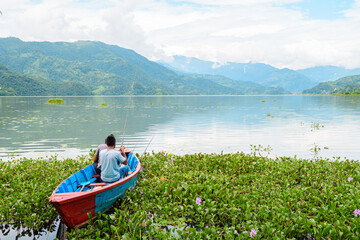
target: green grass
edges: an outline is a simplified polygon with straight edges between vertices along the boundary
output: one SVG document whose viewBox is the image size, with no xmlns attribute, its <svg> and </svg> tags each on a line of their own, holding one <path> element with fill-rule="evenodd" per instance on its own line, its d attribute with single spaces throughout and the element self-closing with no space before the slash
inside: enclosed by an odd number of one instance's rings
<svg viewBox="0 0 360 240">
<path fill-rule="evenodd" d="M 329 239 L 358 239 L 360 231 L 360 216 L 355 216 L 354 211 L 360 208 L 360 194 L 358 190 L 360 178 L 360 163 L 356 161 L 345 161 L 322 159 L 304 160 L 284 157 L 271 159 L 259 155 L 259 150 L 250 154 L 239 153 L 231 154 L 196 154 L 181 156 L 164 153 L 146 155 L 142 161 L 143 171 L 139 173 L 137 186 L 122 200 L 118 200 L 110 213 L 99 215 L 97 219 L 93 220 L 84 228 L 73 230 L 67 235 L 71 239 L 159 239 L 170 238 L 193 239 L 248 239 L 253 228 L 257 234 L 253 239 Z M 3 201 L 6 205 L 0 204 L 0 219 L 15 222 L 20 221 L 27 224 L 42 223 L 47 219 L 52 220 L 56 215 L 55 210 L 48 204 L 48 198 L 55 187 L 60 181 L 87 164 L 90 160 L 45 161 L 27 160 L 23 163 L 0 163 L 0 185 L 9 184 L 6 191 L 1 191 Z M 32 213 L 36 213 L 35 221 L 28 218 Z M 197 198 L 201 198 L 201 204 L 196 203 Z"/>
</svg>

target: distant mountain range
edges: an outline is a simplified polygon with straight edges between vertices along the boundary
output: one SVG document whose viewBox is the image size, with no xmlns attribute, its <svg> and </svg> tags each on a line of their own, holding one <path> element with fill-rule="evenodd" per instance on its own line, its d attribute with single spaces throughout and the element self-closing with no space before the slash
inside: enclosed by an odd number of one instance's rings
<svg viewBox="0 0 360 240">
<path fill-rule="evenodd" d="M 219 94 L 223 95 L 238 94 L 286 94 L 290 93 L 279 87 L 268 87 L 246 82 L 232 80 L 222 76 L 180 74 L 157 63 L 149 60 L 133 51 L 116 46 L 92 41 L 80 41 L 72 43 L 64 42 L 24 42 L 17 38 L 0 38 L 0 62 L 10 71 L 17 74 L 18 83 L 31 79 L 34 84 L 38 84 L 38 87 L 30 88 L 28 92 L 20 91 L 17 87 L 13 86 L 11 81 L 6 81 L 6 74 L 0 74 L 0 87 L 6 89 L 6 94 L 23 95 L 21 94 L 34 95 L 52 93 L 54 89 L 49 91 L 50 86 L 59 87 L 63 84 L 76 84 L 80 88 L 89 91 L 84 91 L 78 95 L 99 94 L 104 95 L 147 94 L 151 95 L 158 94 Z M 68 95 L 64 88 L 61 95 Z M 32 88 L 34 92 L 29 92 Z"/>
<path fill-rule="evenodd" d="M 214 62 L 205 61 L 195 58 L 190 58 L 182 56 L 175 56 L 172 62 L 158 62 L 167 67 L 177 71 L 189 73 L 206 74 L 221 75 L 234 80 L 251 81 L 269 87 L 281 87 L 293 93 L 302 93 L 303 90 L 311 88 L 317 85 L 319 82 L 335 80 L 341 77 L 358 74 L 360 74 L 360 68 L 348 70 L 342 67 L 330 66 L 321 66 L 299 70 L 283 69 L 278 69 L 267 64 L 257 63 L 226 63 L 225 65 L 221 65 Z"/>
<path fill-rule="evenodd" d="M 317 66 L 319 67 L 315 67 L 299 70 L 296 71 L 306 76 L 310 79 L 318 83 L 323 82 L 330 81 L 334 81 L 336 80 L 347 76 L 358 75 L 360 74 L 360 68 L 352 69 L 345 69 L 344 67 L 328 66 Z"/>
<path fill-rule="evenodd" d="M 360 68 L 349 70 L 341 67 L 327 66 L 317 67 L 299 70 L 279 69 L 269 65 L 260 63 L 229 63 L 221 65 L 208 61 L 180 56 L 175 56 L 173 61 L 169 63 L 151 61 L 131 50 L 99 42 L 90 41 L 66 42 L 24 42 L 17 38 L 0 38 L 0 67 L 0 95 L 133 95 L 175 95 L 211 95 L 282 94 L 301 93 L 316 86 L 320 82 L 332 80 L 345 76 L 360 74 Z"/>
</svg>

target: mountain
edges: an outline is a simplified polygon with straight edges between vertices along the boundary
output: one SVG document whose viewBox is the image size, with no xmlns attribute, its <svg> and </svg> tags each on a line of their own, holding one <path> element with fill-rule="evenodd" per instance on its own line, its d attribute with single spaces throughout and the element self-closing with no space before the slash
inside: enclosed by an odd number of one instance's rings
<svg viewBox="0 0 360 240">
<path fill-rule="evenodd" d="M 4 65 L 0 64 L 0 96 L 5 96 L 22 95 L 26 96 L 39 95 L 47 95 L 48 91 L 41 83 L 36 80 L 14 72 L 7 69 Z"/>
<path fill-rule="evenodd" d="M 43 79 L 50 82 L 63 83 L 72 82 L 88 88 L 92 93 L 105 95 L 146 94 L 154 95 L 155 94 L 247 94 L 247 92 L 230 86 L 221 84 L 215 81 L 206 76 L 199 76 L 195 77 L 178 73 L 157 63 L 151 61 L 131 50 L 100 42 L 88 41 L 78 41 L 73 43 L 65 42 L 24 42 L 16 38 L 0 38 L 0 60 L 5 66 L 11 70 L 35 79 Z M 274 92 L 274 94 L 282 94 L 287 92 L 280 88 L 276 88 L 278 89 L 262 87 L 257 90 L 261 95 L 267 92 Z"/>
<path fill-rule="evenodd" d="M 310 89 L 304 90 L 303 93 L 306 94 L 338 94 L 336 93 L 343 94 L 349 94 L 354 93 L 360 90 L 360 75 L 353 75 L 355 76 L 350 76 L 341 78 L 335 81 L 331 81 L 319 83 L 318 85 Z"/>
<path fill-rule="evenodd" d="M 348 76 L 356 75 L 360 74 L 360 68 L 352 69 L 345 69 L 344 67 L 330 66 L 316 66 L 318 67 L 306 68 L 308 69 L 297 70 L 297 72 L 302 74 L 306 76 L 310 79 L 316 82 L 334 81 L 340 78 Z"/>
<path fill-rule="evenodd" d="M 91 92 L 85 87 L 81 84 L 72 82 L 56 83 L 48 81 L 41 79 L 35 79 L 12 71 L 0 63 L 0 96 L 13 96 L 17 95 L 26 96 L 47 96 L 52 95 L 56 96 L 63 95 L 91 95 Z"/>
<path fill-rule="evenodd" d="M 269 95 L 286 94 L 291 94 L 291 92 L 287 91 L 280 87 L 266 87 L 261 85 L 254 82 L 248 81 L 233 80 L 223 76 L 219 75 L 197 74 L 186 74 L 194 78 L 206 78 L 220 85 L 228 87 L 237 90 L 238 94 L 243 95 L 247 94 L 250 95 L 258 95 L 265 94 Z"/>
<path fill-rule="evenodd" d="M 164 65 L 176 70 L 186 72 L 191 72 L 201 74 L 221 75 L 234 80 L 251 81 L 267 87 L 281 87 L 288 91 L 295 93 L 300 93 L 305 89 L 309 88 L 316 85 L 316 83 L 304 75 L 296 71 L 289 69 L 279 69 L 263 63 L 233 63 L 231 62 L 221 65 L 209 61 L 205 61 L 195 58 L 189 58 L 182 56 L 175 56 L 172 62 L 164 63 L 166 62 L 160 62 Z"/>
</svg>

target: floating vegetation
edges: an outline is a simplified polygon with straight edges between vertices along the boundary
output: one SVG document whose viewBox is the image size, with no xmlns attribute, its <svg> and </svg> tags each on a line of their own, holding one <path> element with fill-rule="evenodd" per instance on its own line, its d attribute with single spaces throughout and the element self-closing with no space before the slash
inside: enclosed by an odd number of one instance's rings
<svg viewBox="0 0 360 240">
<path fill-rule="evenodd" d="M 218 105 L 222 105 L 222 103 L 220 102 L 218 103 L 216 104 Z"/>
<path fill-rule="evenodd" d="M 145 155 L 142 160 L 143 169 L 138 178 L 137 186 L 125 198 L 116 202 L 113 209 L 105 214 L 101 213 L 84 228 L 71 230 L 68 234 L 68 239 L 245 239 L 326 239 L 357 239 L 360 229 L 360 211 L 358 186 L 360 179 L 360 161 L 317 159 L 309 160 L 285 157 L 270 158 L 259 156 L 267 147 L 253 146 L 254 153 L 248 154 L 243 153 L 227 154 L 196 154 L 180 156 L 167 153 Z M 20 221 L 29 226 L 39 227 L 45 225 L 47 220 L 52 221 L 57 214 L 54 208 L 49 205 L 48 198 L 55 187 L 65 178 L 91 162 L 91 160 L 71 160 L 59 161 L 55 159 L 47 160 L 27 160 L 11 162 L 0 162 L 0 179 L 2 204 L 0 206 L 0 220 L 13 224 Z"/>
<path fill-rule="evenodd" d="M 104 103 L 100 105 L 103 107 L 107 107 L 109 105 Z"/>
<path fill-rule="evenodd" d="M 250 144 L 250 146 L 251 152 L 253 156 L 262 156 L 262 152 L 266 153 L 268 155 L 270 154 L 272 150 L 271 146 L 267 145 L 269 146 L 265 147 L 261 145 L 254 145 Z"/>
<path fill-rule="evenodd" d="M 313 153 L 314 157 L 317 156 L 317 155 L 321 149 L 317 143 L 313 143 L 312 147 L 310 149 L 311 152 Z"/>
<path fill-rule="evenodd" d="M 324 125 L 318 123 L 312 122 L 311 125 L 311 131 L 318 130 L 321 128 L 324 128 Z"/>
<path fill-rule="evenodd" d="M 274 117 L 274 116 L 269 113 L 267 113 L 267 117 L 275 118 Z"/>
<path fill-rule="evenodd" d="M 26 159 L 16 160 L 9 162 L 2 162 L 0 159 L 0 197 L 1 201 L 0 208 L 0 224 L 9 223 L 15 226 L 22 226 L 35 229 L 39 229 L 56 218 L 58 214 L 49 202 L 49 198 L 52 192 L 58 184 L 66 178 L 72 173 L 74 173 L 92 161 L 84 158 L 77 160 L 71 160 L 69 159 L 61 161 L 54 158 L 46 160 L 40 159 L 36 160 L 32 159 Z"/>
<path fill-rule="evenodd" d="M 151 103 L 150 101 L 149 105 L 153 105 L 152 101 Z"/>
<path fill-rule="evenodd" d="M 143 163 L 143 171 L 139 176 L 137 187 L 123 200 L 117 202 L 111 214 L 103 214 L 84 228 L 73 230 L 68 234 L 69 239 L 199 239 L 266 239 L 306 239 L 310 237 L 314 239 L 351 239 L 356 238 L 360 229 L 359 219 L 360 215 L 357 186 L 360 179 L 360 163 L 356 161 L 304 160 L 284 157 L 273 159 L 241 153 L 233 154 L 198 154 L 179 156 L 163 153 L 145 156 Z"/>
<path fill-rule="evenodd" d="M 47 100 L 48 105 L 49 104 L 52 104 L 57 105 L 65 103 L 64 102 L 64 100 L 59 98 L 55 99 L 51 99 Z"/>
<path fill-rule="evenodd" d="M 7 108 L 10 108 L 10 105 L 6 105 Z"/>
<path fill-rule="evenodd" d="M 354 104 L 357 103 L 353 100 L 352 99 L 350 103 Z"/>
<path fill-rule="evenodd" d="M 263 100 L 260 102 L 264 103 L 268 101 L 267 100 Z"/>
</svg>

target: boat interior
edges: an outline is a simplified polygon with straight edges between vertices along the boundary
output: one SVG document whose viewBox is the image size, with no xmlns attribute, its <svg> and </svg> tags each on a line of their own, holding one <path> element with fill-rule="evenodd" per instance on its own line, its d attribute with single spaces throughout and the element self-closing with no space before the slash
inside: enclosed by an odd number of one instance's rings
<svg viewBox="0 0 360 240">
<path fill-rule="evenodd" d="M 100 175 L 97 175 L 96 171 L 93 164 L 91 164 L 72 175 L 60 184 L 54 193 L 65 193 L 82 192 L 90 190 L 99 187 L 105 186 L 110 183 L 101 182 Z M 136 156 L 131 152 L 127 153 L 127 157 L 129 168 L 128 175 L 124 178 L 131 176 L 135 171 L 138 164 L 138 160 Z"/>
</svg>

